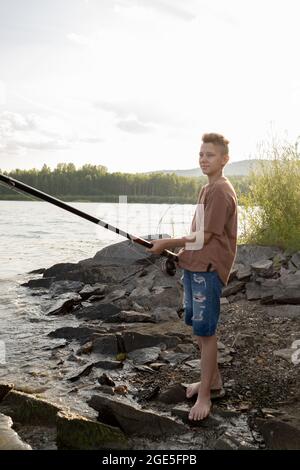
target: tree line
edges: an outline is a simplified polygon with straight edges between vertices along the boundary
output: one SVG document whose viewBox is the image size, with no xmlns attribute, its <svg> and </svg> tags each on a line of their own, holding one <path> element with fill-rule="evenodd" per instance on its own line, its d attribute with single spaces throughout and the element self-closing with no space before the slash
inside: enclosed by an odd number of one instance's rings
<svg viewBox="0 0 300 470">
<path fill-rule="evenodd" d="M 195 203 L 200 188 L 207 183 L 207 176 L 200 176 L 199 178 L 178 176 L 174 173 L 166 174 L 158 172 L 148 174 L 134 173 L 123 173 L 119 172 L 109 173 L 106 166 L 86 164 L 78 168 L 72 163 L 59 163 L 53 171 L 49 166 L 45 165 L 40 169 L 23 170 L 19 169 L 3 173 L 49 194 L 67 200 L 106 201 L 117 201 L 120 195 L 128 195 L 128 202 L 156 202 Z M 238 195 L 247 192 L 248 188 L 247 177 L 235 176 L 228 178 L 233 184 Z M 23 199 L 17 194 L 12 194 L 12 190 L 4 186 L 0 186 L 0 199 Z"/>
</svg>

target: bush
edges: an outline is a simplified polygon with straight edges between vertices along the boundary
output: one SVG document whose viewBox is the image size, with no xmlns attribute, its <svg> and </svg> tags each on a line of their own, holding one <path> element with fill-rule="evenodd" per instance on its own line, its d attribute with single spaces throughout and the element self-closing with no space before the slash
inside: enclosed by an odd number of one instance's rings
<svg viewBox="0 0 300 470">
<path fill-rule="evenodd" d="M 275 245 L 291 251 L 300 250 L 300 155 L 298 149 L 298 141 L 295 145 L 276 143 L 263 150 L 263 157 L 266 161 L 259 160 L 255 167 L 251 170 L 249 177 L 250 184 L 248 193 L 240 196 L 239 204 L 245 208 L 242 217 L 242 232 L 239 239 L 239 243 L 253 243 L 263 245 Z"/>
</svg>

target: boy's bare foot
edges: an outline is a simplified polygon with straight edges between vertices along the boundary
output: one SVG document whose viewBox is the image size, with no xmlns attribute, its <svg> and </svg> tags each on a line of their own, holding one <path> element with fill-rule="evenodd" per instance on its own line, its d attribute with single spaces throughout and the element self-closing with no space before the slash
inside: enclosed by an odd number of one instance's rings
<svg viewBox="0 0 300 470">
<path fill-rule="evenodd" d="M 186 393 L 186 397 L 189 398 L 190 398 L 196 394 L 198 394 L 201 382 L 195 382 L 197 383 L 193 383 L 187 386 Z M 220 380 L 219 380 L 212 384 L 211 389 L 213 391 L 217 390 L 221 390 L 223 387 L 222 381 Z"/>
<path fill-rule="evenodd" d="M 209 397 L 199 397 L 196 402 L 194 406 L 191 409 L 189 415 L 189 420 L 194 420 L 194 421 L 198 420 L 202 420 L 206 418 L 209 415 L 212 403 Z"/>
</svg>

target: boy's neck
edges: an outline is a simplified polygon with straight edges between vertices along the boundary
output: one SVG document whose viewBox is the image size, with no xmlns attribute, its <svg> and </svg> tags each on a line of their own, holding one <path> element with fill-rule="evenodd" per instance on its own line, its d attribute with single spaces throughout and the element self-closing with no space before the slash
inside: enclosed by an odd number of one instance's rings
<svg viewBox="0 0 300 470">
<path fill-rule="evenodd" d="M 221 171 L 213 175 L 208 175 L 208 184 L 212 184 L 214 183 L 221 178 L 224 177 L 222 169 Z"/>
</svg>

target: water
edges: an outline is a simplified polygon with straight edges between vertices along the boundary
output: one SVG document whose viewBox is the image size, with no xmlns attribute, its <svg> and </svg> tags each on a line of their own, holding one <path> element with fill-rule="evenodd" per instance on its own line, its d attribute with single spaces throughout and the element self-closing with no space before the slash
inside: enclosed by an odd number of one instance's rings
<svg viewBox="0 0 300 470">
<path fill-rule="evenodd" d="M 35 296 L 33 291 L 20 285 L 35 276 L 27 274 L 32 270 L 48 267 L 61 262 L 74 262 L 94 256 L 96 252 L 108 245 L 125 240 L 116 234 L 47 203 L 31 201 L 0 201 L 0 294 L 1 298 L 0 311 L 0 382 L 9 381 L 24 389 L 41 391 L 46 398 L 64 401 L 71 405 L 69 392 L 66 388 L 66 380 L 60 380 L 57 364 L 58 360 L 54 360 L 48 347 L 56 344 L 54 339 L 49 340 L 47 334 L 59 327 L 67 325 L 76 326 L 80 323 L 71 315 L 60 317 L 47 317 L 42 313 L 51 300 L 46 292 L 41 296 Z M 195 206 L 191 205 L 141 204 L 75 203 L 75 207 L 119 227 L 132 234 L 143 235 L 150 233 L 168 233 L 173 236 L 180 236 L 188 233 Z M 78 364 L 69 363 L 63 372 L 66 376 L 79 368 Z M 78 410 L 84 411 L 78 401 Z"/>
</svg>

